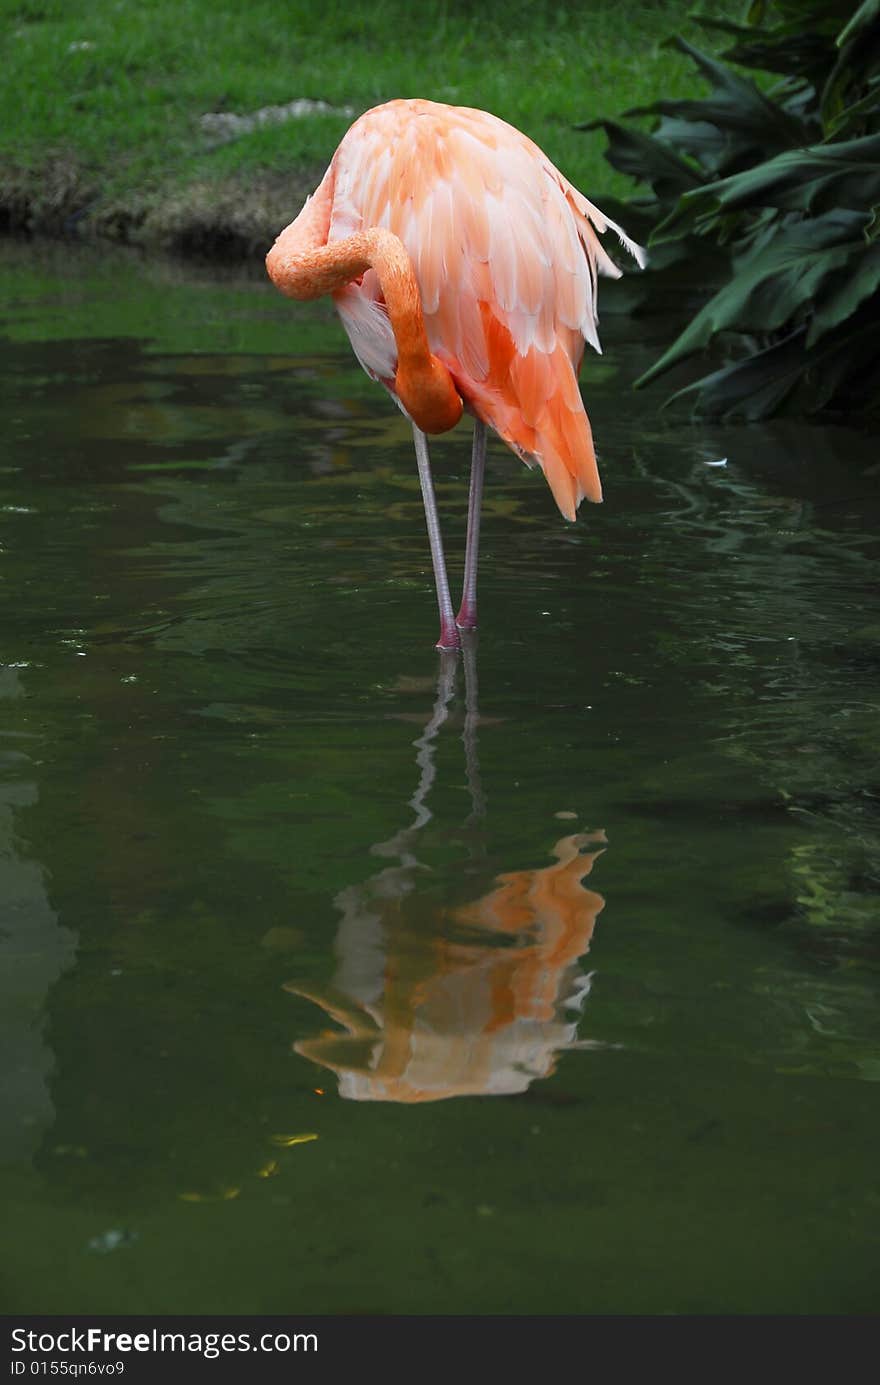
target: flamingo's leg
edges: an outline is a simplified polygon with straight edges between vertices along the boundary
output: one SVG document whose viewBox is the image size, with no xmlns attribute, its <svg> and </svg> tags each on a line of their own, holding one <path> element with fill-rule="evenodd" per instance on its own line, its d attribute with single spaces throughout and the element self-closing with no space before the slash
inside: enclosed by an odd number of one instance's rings
<svg viewBox="0 0 880 1385">
<path fill-rule="evenodd" d="M 430 465 L 426 435 L 413 424 L 414 441 L 430 546 L 441 625 L 440 634 L 436 647 L 440 649 L 460 649 L 461 642 L 453 613 Z"/>
<path fill-rule="evenodd" d="M 482 495 L 487 443 L 487 427 L 482 420 L 476 419 L 474 424 L 464 577 L 462 601 L 456 620 L 459 629 L 475 629 L 477 625 L 477 600 L 476 593 Z"/>
</svg>

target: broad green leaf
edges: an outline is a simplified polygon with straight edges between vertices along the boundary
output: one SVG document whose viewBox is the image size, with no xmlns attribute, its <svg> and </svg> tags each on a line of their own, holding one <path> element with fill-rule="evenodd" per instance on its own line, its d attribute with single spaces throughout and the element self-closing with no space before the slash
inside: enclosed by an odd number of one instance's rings
<svg viewBox="0 0 880 1385">
<path fill-rule="evenodd" d="M 659 198 L 675 197 L 685 190 L 701 186 L 701 177 L 697 170 L 674 152 L 669 146 L 646 132 L 626 127 L 612 120 L 593 121 L 575 128 L 582 129 L 605 128 L 610 146 L 604 155 L 612 165 L 620 171 L 637 179 L 649 182 Z"/>
<path fill-rule="evenodd" d="M 670 147 L 679 149 L 697 160 L 704 170 L 714 173 L 727 162 L 741 144 L 733 142 L 727 133 L 720 132 L 716 126 L 709 122 L 696 122 L 669 117 L 663 117 L 658 125 L 655 133 L 656 137 Z"/>
<path fill-rule="evenodd" d="M 691 58 L 705 78 L 712 84 L 713 90 L 709 97 L 693 102 L 657 102 L 654 107 L 661 113 L 680 116 L 692 120 L 705 120 L 758 137 L 773 147 L 791 147 L 803 142 L 803 127 L 783 111 L 749 79 L 742 78 L 722 62 L 708 56 L 679 36 L 675 36 L 665 45 L 676 48 Z"/>
<path fill-rule="evenodd" d="M 724 61 L 762 71 L 796 75 L 809 74 L 828 66 L 834 59 L 829 57 L 827 36 L 811 27 L 810 21 L 798 20 L 762 31 L 695 14 L 695 21 L 707 29 L 729 34 L 738 40 L 720 54 Z"/>
<path fill-rule="evenodd" d="M 720 331 L 735 328 L 741 331 L 773 332 L 786 326 L 812 300 L 824 278 L 846 263 L 866 219 L 864 215 L 830 214 L 824 217 L 791 225 L 735 264 L 732 279 L 707 303 L 674 342 L 636 383 L 639 388 L 705 345 Z"/>
<path fill-rule="evenodd" d="M 803 370 L 803 335 L 799 332 L 785 340 L 743 361 L 737 362 L 711 374 L 679 391 L 667 401 L 667 405 L 692 394 L 697 394 L 696 411 L 724 419 L 735 415 L 751 422 L 766 417 L 777 411 L 796 387 Z"/>
<path fill-rule="evenodd" d="M 784 153 L 752 170 L 732 176 L 711 189 L 721 207 L 740 208 L 757 205 L 804 211 L 834 207 L 853 208 L 873 203 L 880 195 L 880 135 L 872 135 L 860 139 Z"/>
<path fill-rule="evenodd" d="M 798 22 L 804 27 L 808 26 L 820 30 L 833 38 L 837 35 L 841 21 L 841 4 L 856 4 L 859 0 L 773 0 L 773 8 L 782 18 L 784 22 Z"/>
<path fill-rule="evenodd" d="M 660 114 L 694 124 L 705 123 L 716 126 L 721 140 L 738 140 L 744 149 L 757 148 L 776 150 L 802 145 L 810 136 L 802 121 L 779 106 L 757 88 L 754 83 L 739 76 L 723 64 L 703 53 L 676 35 L 663 46 L 675 47 L 690 56 L 714 90 L 706 97 L 697 99 L 659 100 L 645 106 L 632 108 L 623 113 L 625 117 Z"/>
<path fill-rule="evenodd" d="M 719 209 L 738 210 L 763 206 L 805 211 L 835 206 L 847 208 L 871 205 L 880 198 L 880 133 L 857 139 L 786 152 L 741 173 L 683 194 L 678 205 L 658 228 L 654 238 L 658 241 L 677 235 Z"/>
<path fill-rule="evenodd" d="M 741 417 L 749 421 L 756 421 L 777 412 L 797 390 L 803 413 L 815 413 L 828 406 L 837 395 L 846 395 L 851 382 L 865 364 L 873 362 L 875 376 L 880 344 L 880 326 L 871 313 L 843 326 L 810 349 L 806 347 L 803 328 L 744 360 L 736 362 L 689 385 L 675 394 L 667 404 L 691 394 L 697 394 L 697 412 L 722 418 Z M 868 390 L 873 396 L 873 381 L 869 373 L 866 379 Z"/>
<path fill-rule="evenodd" d="M 865 0 L 839 34 L 836 41 L 839 48 L 843 48 L 855 39 L 866 36 L 869 28 L 880 16 L 880 0 Z"/>
<path fill-rule="evenodd" d="M 831 329 L 854 314 L 861 304 L 880 288 L 880 246 L 873 244 L 861 248 L 857 255 L 851 255 L 841 274 L 833 277 L 832 282 L 826 289 L 812 319 L 806 344 L 811 345 Z"/>
<path fill-rule="evenodd" d="M 874 78 L 866 94 L 850 106 L 840 109 L 836 115 L 828 120 L 826 131 L 829 140 L 850 132 L 865 118 L 880 111 L 880 78 Z"/>
<path fill-rule="evenodd" d="M 864 33 L 852 38 L 842 47 L 836 57 L 836 61 L 822 88 L 819 106 L 823 122 L 826 127 L 837 117 L 846 106 L 853 104 L 861 98 L 878 67 L 878 44 L 880 33 L 875 32 L 873 38 Z"/>
</svg>

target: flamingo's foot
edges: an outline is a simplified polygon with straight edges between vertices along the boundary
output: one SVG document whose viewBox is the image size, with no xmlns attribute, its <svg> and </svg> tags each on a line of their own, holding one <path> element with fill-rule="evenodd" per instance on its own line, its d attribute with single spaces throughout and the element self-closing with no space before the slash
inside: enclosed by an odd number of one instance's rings
<svg viewBox="0 0 880 1385">
<path fill-rule="evenodd" d="M 476 604 L 472 605 L 467 603 L 463 603 L 456 617 L 456 625 L 459 630 L 464 631 L 472 631 L 476 630 L 478 625 Z"/>
<path fill-rule="evenodd" d="M 457 650 L 461 648 L 461 639 L 456 625 L 443 622 L 441 626 L 440 636 L 435 646 L 438 650 Z"/>
</svg>

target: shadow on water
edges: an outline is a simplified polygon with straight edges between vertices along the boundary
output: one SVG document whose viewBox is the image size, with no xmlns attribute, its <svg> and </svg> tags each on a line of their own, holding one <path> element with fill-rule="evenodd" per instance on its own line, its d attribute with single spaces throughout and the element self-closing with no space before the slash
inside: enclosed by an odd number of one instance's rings
<svg viewBox="0 0 880 1385">
<path fill-rule="evenodd" d="M 709 426 L 667 420 L 627 387 L 652 354 L 648 325 L 608 317 L 605 357 L 586 366 L 584 390 L 601 450 L 608 503 L 567 527 L 544 487 L 499 449 L 489 453 L 477 707 L 476 652 L 437 664 L 431 575 L 407 428 L 346 355 L 335 323 L 319 304 L 296 313 L 265 284 L 85 253 L 4 246 L 0 255 L 0 622 L 0 804 L 2 1121 L 0 1305 L 8 1312 L 873 1312 L 880 1234 L 878 965 L 880 625 L 875 591 L 878 502 L 876 443 L 846 429 Z M 463 546 L 468 443 L 456 434 L 437 445 L 437 483 L 452 567 Z"/>
</svg>

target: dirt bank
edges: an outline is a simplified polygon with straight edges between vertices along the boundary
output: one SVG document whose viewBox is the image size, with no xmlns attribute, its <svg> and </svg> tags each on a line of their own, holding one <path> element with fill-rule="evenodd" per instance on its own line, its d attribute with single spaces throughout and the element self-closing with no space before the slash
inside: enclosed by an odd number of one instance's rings
<svg viewBox="0 0 880 1385">
<path fill-rule="evenodd" d="M 175 185 L 153 192 L 116 194 L 102 189 L 96 176 L 73 159 L 55 157 L 40 169 L 0 168 L 0 232 L 108 240 L 187 255 L 239 261 L 266 252 L 281 229 L 292 219 L 321 176 L 318 168 L 281 175 L 262 172 L 248 176 Z"/>
</svg>

